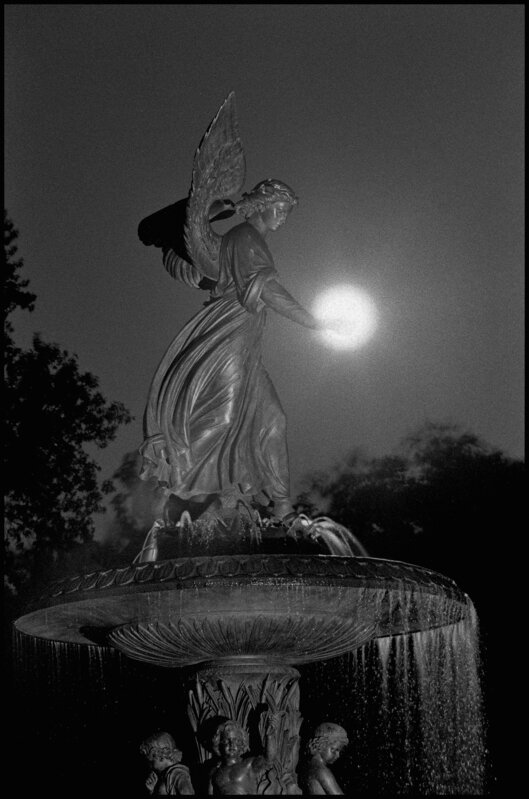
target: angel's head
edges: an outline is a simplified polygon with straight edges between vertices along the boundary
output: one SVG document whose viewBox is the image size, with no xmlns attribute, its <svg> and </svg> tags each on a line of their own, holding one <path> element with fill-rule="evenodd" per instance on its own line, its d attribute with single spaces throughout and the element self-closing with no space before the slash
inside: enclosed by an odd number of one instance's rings
<svg viewBox="0 0 529 799">
<path fill-rule="evenodd" d="M 277 211 L 278 225 L 284 222 L 291 209 L 298 203 L 298 199 L 293 190 L 285 183 L 276 179 L 269 178 L 260 182 L 248 193 L 244 193 L 241 200 L 235 204 L 236 212 L 248 219 L 257 215 L 262 215 L 273 209 Z"/>
</svg>

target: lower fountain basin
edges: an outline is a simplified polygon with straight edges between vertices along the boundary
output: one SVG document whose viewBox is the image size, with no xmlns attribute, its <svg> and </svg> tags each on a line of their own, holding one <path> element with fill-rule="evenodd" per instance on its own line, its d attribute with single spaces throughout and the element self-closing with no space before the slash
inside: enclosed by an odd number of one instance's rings
<svg viewBox="0 0 529 799">
<path fill-rule="evenodd" d="M 471 602 L 451 579 L 413 564 L 371 558 L 318 555 L 244 555 L 179 558 L 135 565 L 63 579 L 50 587 L 29 612 L 14 623 L 19 632 L 47 640 L 112 646 L 134 659 L 165 667 L 180 667 L 206 662 L 238 659 L 293 664 L 331 658 L 352 650 L 375 638 L 414 632 L 457 623 L 470 614 Z"/>
</svg>

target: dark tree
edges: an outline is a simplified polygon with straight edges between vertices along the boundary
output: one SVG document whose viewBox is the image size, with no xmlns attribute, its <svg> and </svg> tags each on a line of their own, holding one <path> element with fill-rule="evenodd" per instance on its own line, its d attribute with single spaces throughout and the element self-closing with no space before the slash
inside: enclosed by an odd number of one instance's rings
<svg viewBox="0 0 529 799">
<path fill-rule="evenodd" d="M 18 232 L 4 208 L 4 263 L 5 275 L 3 291 L 4 344 L 6 349 L 10 348 L 13 344 L 12 340 L 13 326 L 8 317 L 16 308 L 33 311 L 36 295 L 25 290 L 29 284 L 29 280 L 21 278 L 19 271 L 23 265 L 22 259 L 17 257 L 18 248 L 16 243 L 18 236 Z"/>
<path fill-rule="evenodd" d="M 23 263 L 17 256 L 17 233 L 10 219 L 5 214 L 5 270 L 4 335 L 6 343 L 4 449 L 6 583 L 10 594 L 22 594 L 27 586 L 49 577 L 60 555 L 93 538 L 94 526 L 92 514 L 103 511 L 101 500 L 113 488 L 108 481 L 100 485 L 98 479 L 99 466 L 86 449 L 87 444 L 102 449 L 113 440 L 119 426 L 130 422 L 131 416 L 122 403 L 107 401 L 98 389 L 98 379 L 90 373 L 81 371 L 76 357 L 35 335 L 31 349 L 23 350 L 13 342 L 13 327 L 8 317 L 15 308 L 33 310 L 35 296 L 24 290 L 29 283 L 18 275 Z"/>
<path fill-rule="evenodd" d="M 482 602 L 487 602 L 486 575 L 492 576 L 506 534 L 513 534 L 519 525 L 524 481 L 524 463 L 513 459 L 482 441 L 475 435 L 451 425 L 428 423 L 403 440 L 395 454 L 377 458 L 368 458 L 355 451 L 343 465 L 328 475 L 316 475 L 311 479 L 308 497 L 319 497 L 329 516 L 348 527 L 361 541 L 372 556 L 413 562 L 445 573 L 461 583 L 461 587 Z"/>
</svg>

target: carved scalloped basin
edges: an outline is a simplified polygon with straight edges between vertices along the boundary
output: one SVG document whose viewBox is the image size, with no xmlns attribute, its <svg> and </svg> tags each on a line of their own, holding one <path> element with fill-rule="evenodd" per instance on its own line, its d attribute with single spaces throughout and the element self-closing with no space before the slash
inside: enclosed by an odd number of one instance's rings
<svg viewBox="0 0 529 799">
<path fill-rule="evenodd" d="M 293 664 L 329 658 L 352 650 L 373 638 L 418 631 L 457 623 L 469 615 L 471 602 L 450 578 L 414 565 L 371 558 L 312 555 L 251 555 L 181 558 L 137 565 L 72 577 L 54 584 L 30 612 L 17 620 L 16 627 L 22 633 L 43 639 L 89 644 L 110 644 L 133 659 L 169 667 L 227 660 L 263 661 Z"/>
</svg>

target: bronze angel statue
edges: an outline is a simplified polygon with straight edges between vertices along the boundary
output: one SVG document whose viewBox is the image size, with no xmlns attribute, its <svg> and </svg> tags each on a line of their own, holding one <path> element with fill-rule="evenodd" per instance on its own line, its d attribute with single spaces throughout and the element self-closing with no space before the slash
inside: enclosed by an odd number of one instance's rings
<svg viewBox="0 0 529 799">
<path fill-rule="evenodd" d="M 285 415 L 273 385 L 262 363 L 262 337 L 268 310 L 272 310 L 308 328 L 319 329 L 323 326 L 289 294 L 281 284 L 266 238 L 286 221 L 299 199 L 287 184 L 277 179 L 265 179 L 237 200 L 245 181 L 245 160 L 237 123 L 234 93 L 229 95 L 212 121 L 195 154 L 189 197 L 143 220 L 138 231 L 143 243 L 162 247 L 164 268 L 175 278 L 191 286 L 209 291 L 209 301 L 183 328 L 170 345 L 153 377 L 144 418 L 143 479 L 154 478 L 166 497 L 175 497 L 190 506 L 215 509 L 235 508 L 240 501 L 253 508 L 267 508 L 272 519 L 283 520 L 294 514 L 290 494 Z M 210 222 L 236 213 L 244 219 L 221 236 L 215 232 Z"/>
</svg>

